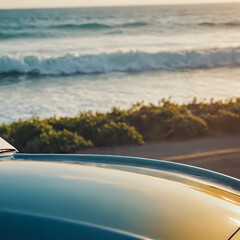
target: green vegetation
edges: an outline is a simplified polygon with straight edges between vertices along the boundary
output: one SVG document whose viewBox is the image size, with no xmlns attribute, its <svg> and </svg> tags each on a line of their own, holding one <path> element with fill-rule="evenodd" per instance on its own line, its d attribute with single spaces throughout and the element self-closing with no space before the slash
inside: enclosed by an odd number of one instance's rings
<svg viewBox="0 0 240 240">
<path fill-rule="evenodd" d="M 77 117 L 51 118 L 42 120 L 35 118 L 25 121 L 20 120 L 9 125 L 4 124 L 0 126 L 0 136 L 4 138 L 21 151 L 25 152 L 52 153 L 72 153 L 85 148 L 94 147 L 115 146 L 135 144 L 143 144 L 144 142 L 159 141 L 170 139 L 186 139 L 204 136 L 214 136 L 230 134 L 240 134 L 240 98 L 235 100 L 223 101 L 198 102 L 195 98 L 191 103 L 179 105 L 169 100 L 162 99 L 157 105 L 140 103 L 133 105 L 131 109 L 125 110 L 115 108 L 110 112 L 93 114 L 91 111 L 82 113 Z"/>
</svg>

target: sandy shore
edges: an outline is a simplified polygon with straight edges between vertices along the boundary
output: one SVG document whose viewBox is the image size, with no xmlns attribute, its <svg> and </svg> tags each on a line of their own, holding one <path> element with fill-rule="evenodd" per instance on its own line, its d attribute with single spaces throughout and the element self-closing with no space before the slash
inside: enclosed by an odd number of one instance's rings
<svg viewBox="0 0 240 240">
<path fill-rule="evenodd" d="M 222 137 L 217 137 L 196 139 L 184 141 L 173 142 L 148 143 L 141 146 L 129 146 L 110 148 L 96 148 L 83 151 L 78 153 L 91 154 L 98 154 L 115 155 L 132 156 L 150 158 L 163 160 L 174 161 L 187 164 L 205 168 L 232 176 L 240 179 L 240 136 L 226 136 Z"/>
</svg>

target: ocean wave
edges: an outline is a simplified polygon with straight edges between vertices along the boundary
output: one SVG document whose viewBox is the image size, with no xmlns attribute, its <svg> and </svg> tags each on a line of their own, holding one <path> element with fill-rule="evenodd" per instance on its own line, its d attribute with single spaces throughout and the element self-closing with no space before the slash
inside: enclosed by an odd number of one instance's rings
<svg viewBox="0 0 240 240">
<path fill-rule="evenodd" d="M 59 75 L 85 74 L 119 72 L 139 72 L 153 70 L 167 70 L 190 69 L 211 68 L 237 66 L 240 65 L 240 48 L 232 48 L 230 49 L 219 49 L 196 51 L 168 52 L 151 53 L 134 51 L 128 52 L 103 53 L 95 55 L 83 55 L 75 56 L 70 54 L 60 57 L 49 57 L 27 56 L 23 57 L 5 56 L 0 57 L 0 75 L 19 74 Z"/>
<path fill-rule="evenodd" d="M 146 22 L 133 22 L 131 23 L 132 22 L 129 23 L 118 25 L 120 27 L 137 27 L 146 26 L 149 24 Z"/>
<path fill-rule="evenodd" d="M 112 27 L 110 25 L 95 23 L 87 23 L 85 24 L 65 24 L 49 26 L 49 28 L 60 29 L 87 29 L 91 30 L 92 28 L 92 30 L 99 29 L 107 29 Z"/>
<path fill-rule="evenodd" d="M 79 32 L 76 30 L 80 30 L 84 31 L 85 30 L 90 31 L 105 30 L 109 30 L 109 32 L 106 32 L 107 35 L 122 34 L 124 33 L 123 29 L 128 28 L 134 28 L 144 26 L 148 24 L 145 22 L 133 22 L 122 24 L 116 25 L 112 25 L 102 24 L 94 22 L 95 23 L 77 24 L 64 24 L 43 26 L 39 26 L 39 27 L 38 31 L 35 31 L 33 26 L 27 27 L 29 26 L 23 26 L 16 29 L 14 28 L 10 28 L 6 30 L 6 26 L 1 32 L 0 30 L 0 40 L 14 39 L 23 38 L 46 38 L 55 37 L 61 35 L 61 31 L 62 32 L 63 37 L 66 32 L 73 30 L 71 31 Z M 57 31 L 55 34 L 51 31 L 53 30 Z M 59 30 L 64 30 L 62 31 Z"/>
<path fill-rule="evenodd" d="M 232 21 L 228 22 L 219 23 L 209 22 L 202 22 L 198 24 L 199 26 L 214 27 L 218 26 L 219 27 L 240 27 L 240 22 L 238 21 Z"/>
<path fill-rule="evenodd" d="M 60 29 L 82 29 L 91 30 L 95 30 L 100 29 L 98 30 L 113 28 L 124 28 L 139 27 L 147 25 L 149 23 L 143 22 L 131 22 L 123 24 L 114 25 L 102 24 L 95 22 L 91 23 L 81 24 L 61 24 L 57 25 L 49 26 L 49 28 Z"/>
<path fill-rule="evenodd" d="M 0 32 L 0 40 L 16 39 L 27 38 L 43 38 L 52 37 L 51 33 L 45 32 L 29 32 L 25 31 L 27 32 Z"/>
</svg>

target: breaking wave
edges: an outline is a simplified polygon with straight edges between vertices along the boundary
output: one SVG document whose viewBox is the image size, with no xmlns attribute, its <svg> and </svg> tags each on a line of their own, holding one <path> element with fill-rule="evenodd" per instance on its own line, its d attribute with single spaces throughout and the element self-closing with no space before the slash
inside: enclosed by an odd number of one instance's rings
<svg viewBox="0 0 240 240">
<path fill-rule="evenodd" d="M 90 74 L 97 73 L 122 72 L 139 72 L 153 70 L 167 70 L 190 69 L 211 68 L 237 66 L 240 65 L 240 48 L 231 48 L 229 49 L 217 49 L 197 51 L 168 52 L 150 53 L 137 51 L 137 52 L 132 51 L 128 52 L 103 53 L 94 55 L 79 55 L 77 56 L 69 54 L 61 57 L 50 57 L 28 56 L 21 57 L 11 56 L 4 56 L 0 57 L 0 75 L 23 74 L 54 75 Z"/>
</svg>

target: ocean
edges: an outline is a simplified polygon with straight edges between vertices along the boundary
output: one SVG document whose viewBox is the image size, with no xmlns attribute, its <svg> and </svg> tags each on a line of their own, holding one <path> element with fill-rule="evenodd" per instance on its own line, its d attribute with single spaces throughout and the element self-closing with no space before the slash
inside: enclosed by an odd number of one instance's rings
<svg viewBox="0 0 240 240">
<path fill-rule="evenodd" d="M 53 9 L 23 10 L 0 10 L 0 123 L 9 123 L 20 118 L 28 119 L 35 115 L 43 118 L 54 116 L 74 116 L 80 112 L 89 110 L 103 112 L 109 111 L 113 107 L 128 108 L 133 104 L 140 101 L 156 103 L 161 99 L 170 97 L 174 101 L 180 103 L 189 102 L 195 97 L 200 100 L 219 99 L 226 99 L 240 97 L 240 4 L 214 4 L 210 5 L 193 5 L 95 8 Z"/>
</svg>

